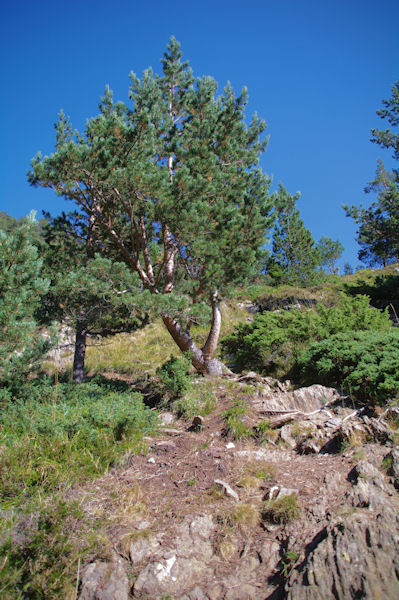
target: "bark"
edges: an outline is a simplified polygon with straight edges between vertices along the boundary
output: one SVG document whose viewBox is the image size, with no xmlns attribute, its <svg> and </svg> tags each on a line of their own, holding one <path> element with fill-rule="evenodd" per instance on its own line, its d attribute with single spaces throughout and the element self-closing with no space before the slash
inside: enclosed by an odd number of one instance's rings
<svg viewBox="0 0 399 600">
<path fill-rule="evenodd" d="M 73 381 L 77 383 L 81 383 L 84 378 L 84 368 L 86 347 L 87 331 L 87 323 L 85 319 L 78 319 L 76 326 L 75 347 L 73 367 Z"/>
<path fill-rule="evenodd" d="M 210 333 L 206 345 L 209 342 L 206 355 L 203 349 L 198 348 L 187 331 L 182 328 L 178 321 L 169 315 L 163 314 L 162 318 L 166 328 L 177 345 L 182 352 L 191 352 L 192 356 L 192 363 L 197 371 L 205 375 L 219 375 L 228 371 L 227 367 L 219 360 L 211 358 L 211 350 L 216 348 L 217 340 L 216 334 L 217 326 L 214 327 L 214 320 L 213 320 Z M 219 330 L 220 332 L 220 323 Z"/>
<path fill-rule="evenodd" d="M 220 334 L 221 326 L 221 312 L 219 303 L 218 298 L 218 293 L 219 292 L 215 291 L 212 297 L 212 322 L 210 331 L 207 339 L 202 349 L 203 356 L 205 361 L 209 361 L 216 349 L 218 342 Z"/>
</svg>

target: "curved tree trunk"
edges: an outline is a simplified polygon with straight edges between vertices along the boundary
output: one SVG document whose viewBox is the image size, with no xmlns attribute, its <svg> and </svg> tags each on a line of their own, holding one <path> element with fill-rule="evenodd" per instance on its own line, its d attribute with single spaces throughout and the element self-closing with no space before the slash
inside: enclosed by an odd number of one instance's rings
<svg viewBox="0 0 399 600">
<path fill-rule="evenodd" d="M 218 301 L 217 292 L 215 292 L 212 299 L 212 319 L 211 328 L 207 339 L 202 349 L 198 348 L 188 332 L 182 328 L 178 321 L 169 315 L 163 313 L 162 318 L 168 331 L 179 348 L 183 352 L 191 351 L 192 357 L 192 364 L 199 373 L 210 375 L 218 375 L 229 371 L 223 363 L 217 359 L 212 358 L 212 355 L 216 349 L 220 333 L 221 323 L 221 313 Z"/>
<path fill-rule="evenodd" d="M 74 353 L 73 372 L 73 381 L 77 383 L 81 383 L 84 378 L 84 368 L 86 347 L 87 329 L 87 321 L 84 319 L 78 319 L 76 326 L 75 349 Z"/>
</svg>

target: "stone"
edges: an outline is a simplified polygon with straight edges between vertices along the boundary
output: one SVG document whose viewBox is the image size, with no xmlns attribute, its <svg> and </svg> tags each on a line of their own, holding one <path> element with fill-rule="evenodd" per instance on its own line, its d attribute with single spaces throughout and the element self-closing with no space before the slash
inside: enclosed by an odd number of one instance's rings
<svg viewBox="0 0 399 600">
<path fill-rule="evenodd" d="M 148 537 L 141 535 L 130 543 L 129 553 L 132 563 L 135 565 L 149 559 L 160 547 L 160 543 L 158 539 L 153 536 Z"/>
<path fill-rule="evenodd" d="M 289 392 L 285 389 L 278 391 L 266 391 L 262 394 L 261 401 L 261 405 L 266 413 L 268 409 L 273 410 L 299 410 L 305 412 L 311 412 L 322 408 L 327 404 L 336 402 L 341 397 L 339 392 L 334 388 L 329 388 L 315 383 L 314 385 Z"/>
<path fill-rule="evenodd" d="M 388 470 L 388 474 L 392 476 L 394 485 L 399 490 L 399 447 L 394 447 L 391 451 L 385 458 L 390 460 L 390 465 Z"/>
<path fill-rule="evenodd" d="M 209 569 L 208 565 L 214 554 L 212 542 L 212 537 L 216 527 L 211 515 L 199 515 L 194 518 L 187 517 L 176 529 L 174 536 L 174 547 L 159 549 L 150 561 L 139 573 L 134 585 L 134 595 L 155 598 L 169 595 L 173 597 L 185 595 L 191 600 L 191 591 L 200 584 Z"/>
<path fill-rule="evenodd" d="M 82 582 L 79 600 L 129 600 L 129 595 L 130 587 L 123 559 L 122 559 L 115 554 L 111 562 L 96 561 L 86 566 L 82 572 Z"/>
<path fill-rule="evenodd" d="M 275 540 L 268 539 L 263 541 L 262 545 L 259 551 L 259 555 L 262 561 L 262 564 L 267 571 L 267 572 L 271 572 L 279 561 L 280 559 L 280 543 Z"/>
<path fill-rule="evenodd" d="M 195 430 L 198 431 L 202 430 L 204 425 L 204 417 L 200 415 L 195 415 L 197 416 L 194 416 L 191 427 Z"/>
<path fill-rule="evenodd" d="M 286 444 L 292 448 L 295 448 L 297 444 L 295 440 L 292 436 L 292 425 L 290 424 L 286 424 L 281 427 L 280 432 L 280 437 Z"/>
<path fill-rule="evenodd" d="M 159 418 L 162 424 L 162 425 L 166 426 L 175 423 L 176 419 L 175 415 L 172 413 L 168 412 L 164 412 L 159 414 Z"/>
<path fill-rule="evenodd" d="M 295 494 L 297 495 L 299 493 L 298 489 L 281 487 L 278 492 L 277 496 L 275 497 L 278 499 Z"/>
<path fill-rule="evenodd" d="M 359 512 L 348 517 L 345 521 L 339 520 L 323 530 L 316 536 L 313 547 L 306 557 L 299 570 L 293 570 L 287 586 L 287 600 L 330 600 L 360 598 L 367 600 L 399 598 L 399 556 L 398 547 L 399 539 L 397 527 L 391 520 L 384 517 L 377 521 L 371 520 L 367 513 Z"/>
<path fill-rule="evenodd" d="M 239 497 L 237 493 L 231 488 L 231 486 L 222 480 L 217 479 L 213 482 L 218 485 L 219 485 L 223 488 L 226 495 L 231 497 L 237 502 L 239 502 Z"/>
</svg>

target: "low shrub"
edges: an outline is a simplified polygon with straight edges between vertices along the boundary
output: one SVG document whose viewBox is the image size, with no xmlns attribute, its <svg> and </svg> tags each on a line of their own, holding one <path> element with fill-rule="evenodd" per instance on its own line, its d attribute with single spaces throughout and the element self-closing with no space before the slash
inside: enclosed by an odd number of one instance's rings
<svg viewBox="0 0 399 600">
<path fill-rule="evenodd" d="M 382 312 L 370 306 L 368 296 L 358 296 L 353 298 L 342 295 L 338 304 L 334 306 L 325 306 L 319 303 L 313 308 L 301 308 L 258 314 L 251 323 L 242 323 L 236 326 L 235 332 L 222 340 L 222 346 L 225 357 L 233 356 L 237 367 L 243 369 L 256 370 L 276 376 L 293 376 L 292 370 L 296 363 L 298 355 L 310 345 L 311 341 L 319 341 L 341 332 L 359 331 L 364 330 L 387 331 L 392 325 L 387 311 Z"/>
<path fill-rule="evenodd" d="M 157 372 L 160 378 L 164 393 L 170 398 L 172 399 L 180 397 L 190 388 L 191 382 L 189 374 L 191 366 L 191 361 L 189 353 L 187 353 L 178 359 L 173 356 L 160 367 Z"/>
<path fill-rule="evenodd" d="M 343 388 L 346 392 L 358 400 L 381 404 L 387 400 L 399 394 L 399 331 L 393 328 L 389 331 L 357 331 L 349 333 L 338 333 L 325 340 L 311 344 L 310 348 L 302 353 L 298 358 L 298 363 L 303 379 L 324 384 L 333 385 Z"/>
</svg>

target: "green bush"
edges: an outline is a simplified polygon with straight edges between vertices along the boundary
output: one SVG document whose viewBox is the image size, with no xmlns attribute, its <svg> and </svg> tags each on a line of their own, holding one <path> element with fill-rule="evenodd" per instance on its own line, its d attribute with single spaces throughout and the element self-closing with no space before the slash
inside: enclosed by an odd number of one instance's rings
<svg viewBox="0 0 399 600">
<path fill-rule="evenodd" d="M 298 358 L 298 365 L 305 380 L 341 387 L 349 394 L 359 400 L 376 403 L 383 403 L 387 399 L 399 394 L 399 332 L 396 328 L 389 331 L 360 331 L 336 334 L 325 340 L 311 344 L 310 348 L 302 353 Z"/>
<path fill-rule="evenodd" d="M 292 376 L 292 369 L 300 352 L 306 349 L 312 341 L 317 341 L 325 339 L 334 334 L 356 330 L 370 330 L 385 331 L 392 327 L 387 310 L 382 312 L 370 306 L 368 296 L 358 296 L 353 298 L 342 295 L 336 306 L 326 306 L 319 304 L 314 308 L 302 308 L 258 314 L 251 323 L 241 323 L 235 329 L 234 333 L 222 340 L 222 347 L 225 356 L 233 356 L 237 367 L 243 369 L 256 370 L 277 376 Z"/>
<path fill-rule="evenodd" d="M 173 399 L 180 397 L 190 388 L 191 382 L 189 374 L 191 366 L 191 361 L 189 353 L 187 353 L 178 359 L 173 356 L 160 367 L 157 372 L 160 378 L 163 388 L 164 393 L 170 398 Z"/>
</svg>

